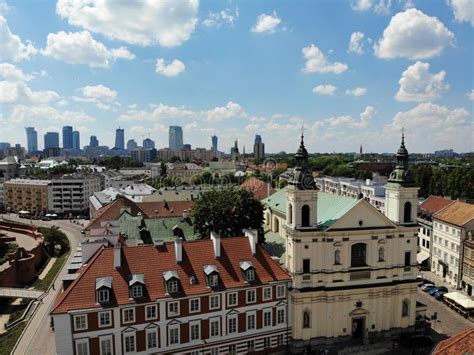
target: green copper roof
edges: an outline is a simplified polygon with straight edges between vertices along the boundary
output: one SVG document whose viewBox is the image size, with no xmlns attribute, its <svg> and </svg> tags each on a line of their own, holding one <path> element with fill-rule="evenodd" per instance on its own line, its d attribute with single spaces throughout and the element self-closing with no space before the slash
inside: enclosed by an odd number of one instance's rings
<svg viewBox="0 0 474 355">
<path fill-rule="evenodd" d="M 328 228 L 352 208 L 359 200 L 353 198 L 340 196 L 318 191 L 317 209 L 318 219 L 318 224 L 323 231 Z M 262 201 L 264 205 L 281 214 L 286 216 L 286 189 L 281 189 Z"/>
</svg>

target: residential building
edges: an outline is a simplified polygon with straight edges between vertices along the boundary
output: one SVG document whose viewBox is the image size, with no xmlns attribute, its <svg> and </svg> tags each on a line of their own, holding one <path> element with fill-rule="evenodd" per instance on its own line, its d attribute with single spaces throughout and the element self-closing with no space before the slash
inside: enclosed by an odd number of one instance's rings
<svg viewBox="0 0 474 355">
<path fill-rule="evenodd" d="M 474 296 L 474 232 L 470 231 L 464 241 L 463 250 L 463 266 L 462 264 L 463 269 L 461 282 L 461 286 L 466 292 L 470 296 Z"/>
<path fill-rule="evenodd" d="M 72 148 L 76 150 L 80 150 L 81 149 L 80 140 L 80 132 L 78 131 L 73 131 L 72 134 Z"/>
<path fill-rule="evenodd" d="M 129 141 L 128 139 L 127 146 L 127 151 L 130 153 L 134 150 L 138 148 L 138 146 L 135 140 L 134 139 L 130 139 Z"/>
<path fill-rule="evenodd" d="M 432 217 L 433 221 L 433 252 L 432 257 L 431 270 L 441 277 L 447 282 L 458 289 L 462 287 L 461 277 L 462 273 L 463 255 L 463 243 L 467 236 L 469 231 L 474 230 L 474 205 L 458 201 L 455 201 L 439 211 Z"/>
<path fill-rule="evenodd" d="M 89 207 L 89 198 L 96 192 L 100 191 L 101 183 L 99 175 L 88 175 L 76 174 L 74 175 L 65 175 L 58 179 L 52 179 L 50 184 L 48 198 L 48 210 L 51 211 L 65 213 L 85 213 Z"/>
<path fill-rule="evenodd" d="M 150 149 L 155 149 L 155 143 L 152 139 L 148 138 L 147 138 L 143 140 L 143 148 Z"/>
<path fill-rule="evenodd" d="M 22 147 L 18 144 L 17 144 L 13 147 L 7 148 L 6 152 L 6 156 L 9 157 L 16 157 L 20 160 L 24 160 L 26 155 L 26 152 L 24 147 Z"/>
<path fill-rule="evenodd" d="M 200 176 L 203 170 L 202 167 L 194 163 L 166 163 L 167 173 L 167 177 L 171 178 L 176 186 L 180 185 L 184 182 L 189 183 L 187 184 L 192 184 L 194 179 Z"/>
<path fill-rule="evenodd" d="M 172 150 L 179 150 L 183 148 L 183 134 L 182 127 L 180 126 L 170 126 L 169 129 L 169 149 Z"/>
<path fill-rule="evenodd" d="M 5 182 L 3 186 L 4 190 L 4 204 L 6 209 L 17 212 L 21 210 L 26 210 L 33 214 L 39 214 L 48 211 L 48 193 L 51 180 L 12 179 Z"/>
<path fill-rule="evenodd" d="M 5 156 L 7 149 L 11 147 L 10 143 L 4 142 L 0 142 L 0 155 L 2 152 Z"/>
<path fill-rule="evenodd" d="M 0 160 L 0 171 L 2 174 L 3 178 L 8 179 L 10 179 L 19 175 L 19 169 L 20 165 L 18 161 L 18 158 L 13 156 L 8 156 Z"/>
<path fill-rule="evenodd" d="M 193 150 L 188 150 L 182 149 L 176 150 L 172 150 L 168 148 L 158 150 L 157 154 L 159 159 L 165 161 L 170 161 L 177 158 L 181 161 L 210 161 L 212 158 L 212 152 L 203 148 L 197 148 Z"/>
<path fill-rule="evenodd" d="M 114 148 L 116 149 L 123 150 L 125 149 L 125 142 L 124 133 L 124 129 L 123 129 L 119 127 L 116 131 L 115 140 L 115 144 Z"/>
<path fill-rule="evenodd" d="M 65 126 L 62 128 L 63 144 L 63 148 L 66 149 L 72 149 L 73 147 L 73 128 L 70 126 Z"/>
<path fill-rule="evenodd" d="M 34 152 L 38 151 L 38 147 L 37 132 L 34 128 L 35 127 L 27 127 L 25 128 L 27 139 L 27 150 L 28 154 L 32 154 Z"/>
<path fill-rule="evenodd" d="M 430 195 L 418 208 L 417 219 L 419 225 L 419 229 L 417 243 L 418 248 L 417 261 L 422 267 L 430 269 L 433 251 L 433 223 L 432 218 L 434 214 L 451 204 L 454 201 L 437 196 Z"/>
<path fill-rule="evenodd" d="M 47 132 L 44 136 L 44 149 L 46 150 L 50 148 L 59 148 L 59 133 L 55 132 Z"/>
<path fill-rule="evenodd" d="M 288 276 L 257 242 L 257 232 L 247 231 L 246 236 L 222 239 L 214 234 L 207 240 L 187 242 L 179 238 L 173 243 L 158 243 L 134 247 L 123 247 L 119 243 L 112 247 L 103 247 L 96 252 L 66 290 L 58 296 L 51 312 L 55 324 L 56 354 L 96 354 L 113 351 L 117 354 L 176 353 L 236 354 L 257 351 L 268 353 L 284 351 L 291 327 L 288 323 L 287 287 L 290 280 Z"/>
<path fill-rule="evenodd" d="M 264 143 L 263 143 L 260 135 L 256 135 L 255 137 L 254 148 L 254 159 L 258 159 L 259 160 L 264 158 L 265 156 L 265 147 Z"/>
<path fill-rule="evenodd" d="M 133 160 L 140 162 L 151 162 L 157 159 L 157 150 L 153 148 L 154 149 L 150 149 L 141 147 L 138 147 L 131 151 L 131 156 Z"/>
<path fill-rule="evenodd" d="M 95 148 L 99 146 L 99 142 L 96 136 L 95 135 L 91 135 L 90 138 L 90 142 L 89 147 L 91 148 Z"/>
</svg>

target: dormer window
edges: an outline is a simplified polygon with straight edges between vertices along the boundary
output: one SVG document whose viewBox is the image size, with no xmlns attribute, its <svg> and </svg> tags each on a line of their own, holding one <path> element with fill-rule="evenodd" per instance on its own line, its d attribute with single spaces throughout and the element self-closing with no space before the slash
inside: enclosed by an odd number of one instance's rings
<svg viewBox="0 0 474 355">
<path fill-rule="evenodd" d="M 143 295 L 142 285 L 136 285 L 132 286 L 132 298 L 141 298 Z"/>
<path fill-rule="evenodd" d="M 112 288 L 112 277 L 103 277 L 101 278 L 97 278 L 96 281 L 96 292 L 97 302 L 103 304 L 101 303 L 106 303 L 110 301 L 111 297 L 110 296 Z"/>
<path fill-rule="evenodd" d="M 179 277 L 177 272 L 173 270 L 170 271 L 167 271 L 163 273 L 164 281 L 165 279 L 166 290 L 168 294 L 178 293 L 179 289 Z"/>
<path fill-rule="evenodd" d="M 216 266 L 214 265 L 206 265 L 204 268 L 204 272 L 206 276 L 206 280 L 209 287 L 214 287 L 218 286 L 219 282 L 219 274 Z"/>
<path fill-rule="evenodd" d="M 217 274 L 213 274 L 213 275 L 208 276 L 208 283 L 210 287 L 214 287 L 218 285 L 218 276 Z"/>
<path fill-rule="evenodd" d="M 145 284 L 144 281 L 144 275 L 142 274 L 134 274 L 129 277 L 129 279 L 130 297 L 135 299 L 143 297 L 144 290 L 143 289 Z"/>
<path fill-rule="evenodd" d="M 250 282 L 255 280 L 255 268 L 252 263 L 253 262 L 247 261 L 245 261 L 240 263 L 240 267 L 243 273 L 243 274 L 245 281 Z"/>
<path fill-rule="evenodd" d="M 109 291 L 107 288 L 103 288 L 99 290 L 98 291 L 98 302 L 100 303 L 104 303 L 109 302 L 110 298 Z"/>
<path fill-rule="evenodd" d="M 255 270 L 253 268 L 246 270 L 246 280 L 249 281 L 253 281 L 255 278 Z"/>
</svg>

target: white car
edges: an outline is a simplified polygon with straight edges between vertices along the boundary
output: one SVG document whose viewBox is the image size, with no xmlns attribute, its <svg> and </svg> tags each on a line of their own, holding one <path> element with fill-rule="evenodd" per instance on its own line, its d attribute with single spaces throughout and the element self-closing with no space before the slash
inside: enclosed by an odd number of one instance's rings
<svg viewBox="0 0 474 355">
<path fill-rule="evenodd" d="M 425 291 L 429 288 L 431 287 L 435 287 L 435 284 L 429 283 L 422 285 L 421 288 L 424 292 Z"/>
</svg>

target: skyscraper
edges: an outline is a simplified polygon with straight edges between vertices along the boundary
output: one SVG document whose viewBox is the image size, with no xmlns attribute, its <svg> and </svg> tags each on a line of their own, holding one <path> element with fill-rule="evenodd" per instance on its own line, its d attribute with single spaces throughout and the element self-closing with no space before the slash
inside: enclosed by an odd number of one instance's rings
<svg viewBox="0 0 474 355">
<path fill-rule="evenodd" d="M 72 135 L 73 143 L 73 149 L 80 149 L 80 135 L 79 131 L 73 131 Z"/>
<path fill-rule="evenodd" d="M 91 135 L 93 136 L 90 136 L 90 142 L 89 146 L 93 148 L 99 146 L 99 142 L 96 136 L 95 135 Z"/>
<path fill-rule="evenodd" d="M 125 149 L 124 130 L 119 127 L 120 128 L 116 129 L 115 143 L 115 148 L 118 149 L 124 150 Z"/>
<path fill-rule="evenodd" d="M 134 139 L 130 139 L 127 143 L 127 150 L 130 154 L 134 149 L 136 149 L 138 146 Z"/>
<path fill-rule="evenodd" d="M 155 142 L 149 138 L 147 138 L 143 140 L 143 148 L 152 149 L 156 148 L 155 147 Z"/>
<path fill-rule="evenodd" d="M 218 137 L 215 135 L 214 134 L 211 138 L 212 144 L 211 151 L 215 154 L 217 152 L 218 148 Z"/>
<path fill-rule="evenodd" d="M 74 148 L 73 147 L 73 139 L 72 135 L 73 129 L 71 126 L 65 126 L 62 128 L 63 142 L 63 148 L 68 149 Z"/>
<path fill-rule="evenodd" d="M 178 126 L 170 126 L 169 129 L 169 148 L 173 150 L 178 150 L 183 148 L 183 134 L 182 127 Z"/>
<path fill-rule="evenodd" d="M 37 133 L 37 131 L 33 128 L 35 127 L 27 127 L 25 128 L 27 139 L 27 150 L 28 154 L 30 154 L 38 150 Z"/>
<path fill-rule="evenodd" d="M 255 137 L 254 146 L 254 158 L 257 159 L 263 159 L 265 155 L 265 147 L 260 135 L 256 135 Z"/>
<path fill-rule="evenodd" d="M 57 132 L 47 132 L 44 136 L 44 147 L 45 149 L 54 148 L 59 148 L 59 133 Z"/>
</svg>

